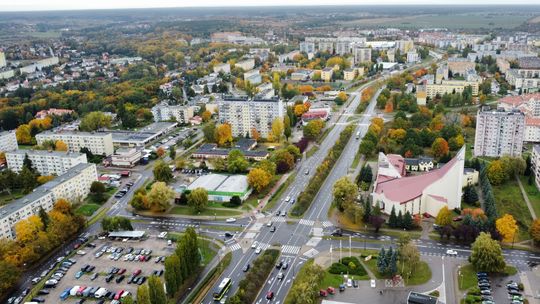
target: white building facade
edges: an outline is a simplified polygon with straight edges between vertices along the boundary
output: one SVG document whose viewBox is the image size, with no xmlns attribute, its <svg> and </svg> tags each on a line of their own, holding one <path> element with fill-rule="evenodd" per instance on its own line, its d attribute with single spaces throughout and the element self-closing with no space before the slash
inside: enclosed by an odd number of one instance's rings
<svg viewBox="0 0 540 304">
<path fill-rule="evenodd" d="M 525 124 L 525 115 L 521 112 L 517 111 L 491 110 L 479 110 L 477 116 L 474 149 L 474 156 L 480 156 L 497 157 L 505 155 L 514 157 L 522 154 Z"/>
<path fill-rule="evenodd" d="M 5 132 L 0 132 L 0 152 L 4 152 L 17 150 L 18 146 L 15 132 L 13 131 L 3 131 Z"/>
<path fill-rule="evenodd" d="M 47 151 L 45 150 L 18 150 L 6 153 L 6 157 L 8 168 L 15 172 L 20 172 L 23 167 L 23 163 L 26 156 L 31 160 L 33 168 L 37 170 L 42 175 L 61 175 L 68 171 L 71 168 L 81 163 L 87 163 L 87 158 L 86 154 L 73 152 Z"/>
<path fill-rule="evenodd" d="M 194 115 L 194 108 L 189 106 L 175 105 L 170 105 L 165 102 L 163 102 L 151 108 L 151 110 L 155 122 L 176 120 L 178 123 L 185 124 L 189 123 L 189 119 L 191 119 Z"/>
<path fill-rule="evenodd" d="M 39 145 L 48 140 L 55 141 L 60 140 L 67 144 L 69 151 L 74 152 L 80 152 L 81 148 L 88 148 L 93 154 L 109 156 L 113 154 L 114 152 L 113 142 L 111 133 L 78 132 L 72 131 L 65 131 L 59 132 L 47 131 L 36 135 L 36 140 Z"/>
</svg>

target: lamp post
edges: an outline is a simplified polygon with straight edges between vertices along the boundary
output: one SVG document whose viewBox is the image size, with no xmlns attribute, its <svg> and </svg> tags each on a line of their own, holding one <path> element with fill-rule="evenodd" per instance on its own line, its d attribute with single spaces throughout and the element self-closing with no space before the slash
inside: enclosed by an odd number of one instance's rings
<svg viewBox="0 0 540 304">
<path fill-rule="evenodd" d="M 366 251 L 366 237 L 364 237 L 364 251 Z M 367 225 L 365 225 L 365 230 L 367 233 Z"/>
</svg>

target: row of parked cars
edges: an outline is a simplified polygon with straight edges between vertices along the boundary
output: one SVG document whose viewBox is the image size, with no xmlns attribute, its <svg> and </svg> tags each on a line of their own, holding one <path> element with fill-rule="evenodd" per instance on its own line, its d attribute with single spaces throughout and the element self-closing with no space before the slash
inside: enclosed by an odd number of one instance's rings
<svg viewBox="0 0 540 304">
<path fill-rule="evenodd" d="M 80 297 L 78 304 L 84 303 L 88 298 L 93 298 L 98 299 L 97 304 L 103 304 L 105 301 L 105 299 L 113 300 L 110 304 L 119 303 L 122 299 L 130 294 L 130 292 L 125 290 L 121 289 L 116 292 L 110 291 L 103 287 L 75 286 L 66 288 L 60 295 L 60 300 L 64 301 L 70 297 Z"/>
<path fill-rule="evenodd" d="M 118 191 L 114 196 L 116 198 L 121 198 L 127 194 L 132 186 L 135 184 L 131 181 L 127 183 L 125 187 Z"/>
</svg>

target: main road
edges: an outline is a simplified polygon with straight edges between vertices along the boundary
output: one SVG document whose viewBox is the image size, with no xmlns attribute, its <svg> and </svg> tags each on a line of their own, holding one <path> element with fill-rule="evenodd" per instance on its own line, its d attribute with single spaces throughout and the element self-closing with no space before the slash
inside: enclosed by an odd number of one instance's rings
<svg viewBox="0 0 540 304">
<path fill-rule="evenodd" d="M 342 176 L 346 175 L 351 165 L 361 140 L 356 140 L 355 136 L 358 131 L 361 137 L 365 134 L 373 115 L 376 102 L 376 96 L 374 96 L 364 113 L 360 114 L 360 120 L 354 123 L 355 129 L 351 138 L 312 203 L 310 207 L 299 221 L 292 221 L 285 217 L 271 214 L 259 214 L 255 216 L 255 221 L 247 227 L 242 236 L 228 242 L 228 246 L 233 252 L 233 260 L 216 284 L 220 282 L 222 278 L 228 277 L 233 280 L 233 285 L 229 294 L 233 294 L 243 276 L 242 270 L 245 264 L 250 264 L 258 256 L 251 247 L 254 241 L 263 250 L 271 246 L 280 247 L 282 254 L 281 258 L 288 262 L 289 268 L 283 271 L 284 277 L 281 282 L 290 282 L 298 269 L 305 259 L 301 259 L 301 254 L 314 254 L 318 253 L 314 247 L 321 241 L 320 237 L 309 238 L 313 233 L 314 227 L 320 227 L 319 231 L 332 225 L 329 221 L 320 221 L 327 218 L 326 213 L 332 201 L 331 196 L 333 184 Z M 316 171 L 316 167 L 321 163 L 338 139 L 340 134 L 348 124 L 349 114 L 354 113 L 360 102 L 361 91 L 373 82 L 368 82 L 352 94 L 329 133 L 314 155 L 304 160 L 298 165 L 296 177 L 282 195 L 294 200 L 305 187 Z M 276 278 L 272 280 L 262 288 L 257 302 L 265 301 L 266 291 L 273 291 L 275 297 L 278 301 L 284 298 L 291 284 L 281 284 Z M 293 205 L 284 198 L 274 210 L 282 212 L 289 212 Z M 211 291 L 205 298 L 204 303 L 213 303 Z M 267 225 L 270 221 L 277 231 L 273 233 Z"/>
</svg>

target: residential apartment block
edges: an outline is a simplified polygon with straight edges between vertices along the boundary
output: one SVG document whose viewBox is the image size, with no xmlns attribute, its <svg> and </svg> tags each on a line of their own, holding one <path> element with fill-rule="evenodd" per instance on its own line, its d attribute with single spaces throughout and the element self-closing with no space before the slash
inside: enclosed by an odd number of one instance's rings
<svg viewBox="0 0 540 304">
<path fill-rule="evenodd" d="M 0 132 L 0 152 L 4 152 L 17 150 L 18 146 L 15 131 L 2 131 L 4 132 Z"/>
<path fill-rule="evenodd" d="M 326 68 L 324 68 L 321 72 L 321 79 L 326 82 L 330 82 L 332 80 L 333 72 L 334 72 L 332 68 L 328 67 Z"/>
<path fill-rule="evenodd" d="M 534 145 L 532 150 L 531 157 L 531 166 L 532 172 L 534 175 L 535 183 L 537 188 L 540 189 L 540 145 Z"/>
<path fill-rule="evenodd" d="M 222 63 L 214 65 L 213 69 L 214 73 L 217 73 L 222 72 L 227 74 L 230 73 L 230 64 L 228 63 Z"/>
<path fill-rule="evenodd" d="M 525 124 L 525 115 L 521 112 L 516 110 L 512 111 L 505 111 L 502 109 L 496 110 L 492 110 L 484 108 L 478 111 L 476 122 L 476 128 L 474 148 L 474 156 L 480 156 L 497 157 L 505 155 L 513 156 L 520 156 L 522 152 Z"/>
<path fill-rule="evenodd" d="M 74 152 L 80 152 L 81 148 L 88 148 L 94 155 L 103 155 L 108 156 L 114 153 L 113 141 L 111 133 L 78 132 L 72 131 L 65 131 L 59 132 L 47 131 L 36 135 L 36 140 L 39 145 L 48 140 L 54 141 L 61 140 L 67 144 L 69 151 Z"/>
<path fill-rule="evenodd" d="M 371 62 L 371 47 L 359 46 L 353 49 L 354 62 L 355 66 L 365 62 Z"/>
<path fill-rule="evenodd" d="M 42 175 L 61 175 L 68 171 L 71 168 L 81 163 L 87 163 L 87 157 L 85 153 L 38 150 L 17 150 L 6 153 L 6 157 L 8 168 L 15 172 L 20 172 L 23 167 L 23 163 L 26 156 L 31 160 L 34 169 Z"/>
<path fill-rule="evenodd" d="M 153 115 L 155 122 L 176 120 L 179 123 L 183 124 L 187 124 L 194 115 L 194 108 L 189 106 L 177 105 L 170 105 L 164 101 L 159 104 L 153 107 L 152 107 L 151 111 Z"/>
<path fill-rule="evenodd" d="M 50 211 L 57 200 L 62 198 L 72 202 L 76 200 L 82 199 L 88 195 L 92 182 L 97 180 L 96 164 L 82 163 L 71 168 L 65 173 L 46 183 L 38 187 L 31 193 L 1 208 L 0 209 L 0 239 L 3 238 L 15 239 L 14 225 L 19 221 L 27 218 L 32 215 L 37 214 L 42 207 L 45 211 Z"/>
<path fill-rule="evenodd" d="M 451 73 L 454 74 L 464 75 L 467 70 L 476 68 L 475 67 L 475 62 L 471 61 L 466 58 L 449 58 L 448 61 L 448 68 Z"/>
<path fill-rule="evenodd" d="M 284 107 L 282 100 L 278 98 L 266 99 L 256 99 L 238 98 L 226 97 L 216 103 L 218 103 L 219 118 L 222 123 L 230 123 L 233 136 L 239 137 L 243 137 L 247 134 L 251 135 L 251 130 L 256 129 L 262 137 L 268 137 L 271 132 L 271 126 L 274 119 L 283 117 Z"/>
<path fill-rule="evenodd" d="M 540 142 L 540 93 L 535 93 L 533 94 L 526 94 L 514 96 L 509 96 L 502 98 L 498 101 L 498 107 L 505 109 L 506 111 L 519 110 L 525 114 L 525 121 L 524 142 Z"/>
<path fill-rule="evenodd" d="M 457 80 L 442 80 L 440 84 L 430 83 L 426 84 L 425 89 L 427 97 L 431 99 L 435 98 L 437 95 L 441 96 L 445 94 L 449 94 L 456 93 L 460 94 L 469 86 L 471 86 L 473 96 L 478 96 L 479 90 L 479 82 L 473 82 Z"/>
<path fill-rule="evenodd" d="M 236 67 L 242 68 L 245 71 L 252 70 L 255 66 L 255 60 L 253 59 L 245 59 L 247 60 L 240 61 L 234 64 L 235 68 Z"/>
</svg>

